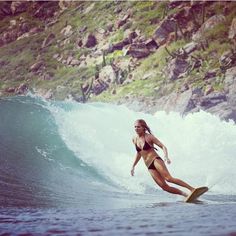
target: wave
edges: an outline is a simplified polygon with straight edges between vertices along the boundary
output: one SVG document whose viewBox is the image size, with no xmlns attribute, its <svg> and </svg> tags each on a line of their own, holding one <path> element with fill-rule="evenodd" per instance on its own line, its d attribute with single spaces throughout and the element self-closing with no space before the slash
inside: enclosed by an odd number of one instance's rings
<svg viewBox="0 0 236 236">
<path fill-rule="evenodd" d="M 133 126 L 135 119 L 142 118 L 147 121 L 155 135 L 167 146 L 172 164 L 168 167 L 172 175 L 181 178 L 195 186 L 205 185 L 209 186 L 212 193 L 223 194 L 236 194 L 235 185 L 236 174 L 234 168 L 236 161 L 234 157 L 235 152 L 236 130 L 234 122 L 222 122 L 219 118 L 202 111 L 182 117 L 176 113 L 158 112 L 152 115 L 132 111 L 124 106 L 99 103 L 81 104 L 71 101 L 58 102 L 54 101 L 46 101 L 36 97 L 29 96 L 0 99 L 0 146 L 1 150 L 0 183 L 3 193 L 0 199 L 0 205 L 53 205 L 73 203 L 82 205 L 104 204 L 105 199 L 117 197 L 121 199 L 133 193 L 137 194 L 160 193 L 146 169 L 142 161 L 137 165 L 135 177 L 130 177 L 130 170 L 135 154 L 135 150 L 131 140 L 134 133 Z M 160 156 L 163 152 L 159 151 Z"/>
</svg>

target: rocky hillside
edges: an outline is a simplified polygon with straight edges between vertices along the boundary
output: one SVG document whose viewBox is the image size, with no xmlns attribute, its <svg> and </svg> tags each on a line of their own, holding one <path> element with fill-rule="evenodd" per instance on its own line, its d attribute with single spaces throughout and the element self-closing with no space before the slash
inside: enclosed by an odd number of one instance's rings
<svg viewBox="0 0 236 236">
<path fill-rule="evenodd" d="M 0 4 L 0 96 L 7 96 L 17 94 L 25 94 L 30 91 L 49 99 L 63 99 L 70 98 L 79 102 L 98 101 L 121 103 L 126 103 L 134 109 L 150 112 L 158 110 L 177 111 L 183 114 L 204 110 L 218 115 L 224 119 L 236 119 L 236 27 L 236 2 L 190 1 L 167 1 L 163 2 L 153 1 L 110 1 L 92 2 L 55 1 L 51 2 L 41 1 L 7 1 Z"/>
</svg>

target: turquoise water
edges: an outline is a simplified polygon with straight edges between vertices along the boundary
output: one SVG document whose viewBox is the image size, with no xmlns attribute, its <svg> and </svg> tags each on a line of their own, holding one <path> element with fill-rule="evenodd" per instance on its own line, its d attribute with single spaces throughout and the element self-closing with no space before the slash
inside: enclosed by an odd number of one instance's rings
<svg viewBox="0 0 236 236">
<path fill-rule="evenodd" d="M 236 231 L 235 217 L 236 213 L 235 166 L 236 127 L 233 122 L 222 122 L 218 118 L 203 112 L 182 117 L 175 113 L 166 114 L 162 112 L 151 115 L 134 112 L 123 106 L 118 106 L 99 103 L 87 104 L 80 104 L 71 101 L 59 102 L 49 102 L 33 96 L 5 98 L 0 100 L 0 232 L 12 235 L 27 233 L 42 235 L 60 234 L 65 235 L 132 235 L 136 234 L 147 235 L 229 235 Z M 175 176 L 181 178 L 195 186 L 207 185 L 210 189 L 200 200 L 199 204 L 185 204 L 181 197 L 164 192 L 154 183 L 141 160 L 137 166 L 135 176 L 130 177 L 130 170 L 135 153 L 131 140 L 134 134 L 133 123 L 138 118 L 144 118 L 149 124 L 154 133 L 165 143 L 168 148 L 172 163 L 169 167 L 170 172 Z"/>
</svg>

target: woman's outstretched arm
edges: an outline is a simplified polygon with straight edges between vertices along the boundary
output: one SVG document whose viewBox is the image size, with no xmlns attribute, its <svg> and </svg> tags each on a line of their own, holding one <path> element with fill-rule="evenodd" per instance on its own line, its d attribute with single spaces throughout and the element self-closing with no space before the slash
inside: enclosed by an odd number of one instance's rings
<svg viewBox="0 0 236 236">
<path fill-rule="evenodd" d="M 135 160 L 132 166 L 131 173 L 132 177 L 134 174 L 134 169 L 136 165 L 139 161 L 141 157 L 141 156 L 137 151 L 136 157 L 135 155 Z"/>
</svg>

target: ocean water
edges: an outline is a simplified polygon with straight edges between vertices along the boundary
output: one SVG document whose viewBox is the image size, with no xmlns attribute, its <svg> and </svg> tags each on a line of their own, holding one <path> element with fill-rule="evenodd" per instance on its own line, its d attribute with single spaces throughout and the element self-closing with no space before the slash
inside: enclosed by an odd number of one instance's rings
<svg viewBox="0 0 236 236">
<path fill-rule="evenodd" d="M 58 102 L 54 101 L 46 101 L 40 98 L 32 96 L 0 99 L 0 235 L 236 235 L 236 126 L 232 121 L 228 122 L 221 121 L 216 117 L 202 111 L 182 117 L 176 113 L 158 112 L 154 115 L 135 112 L 123 106 L 99 103 L 81 104 L 71 101 Z M 182 197 L 164 192 L 153 181 L 141 159 L 137 166 L 134 178 L 130 174 L 130 170 L 133 163 L 136 151 L 131 141 L 134 134 L 134 121 L 140 117 L 146 120 L 154 134 L 167 146 L 172 164 L 167 167 L 172 175 L 182 179 L 194 186 L 209 186 L 209 191 L 201 197 L 197 203 L 191 204 L 184 203 Z M 164 155 L 159 149 L 159 156 Z"/>
</svg>

